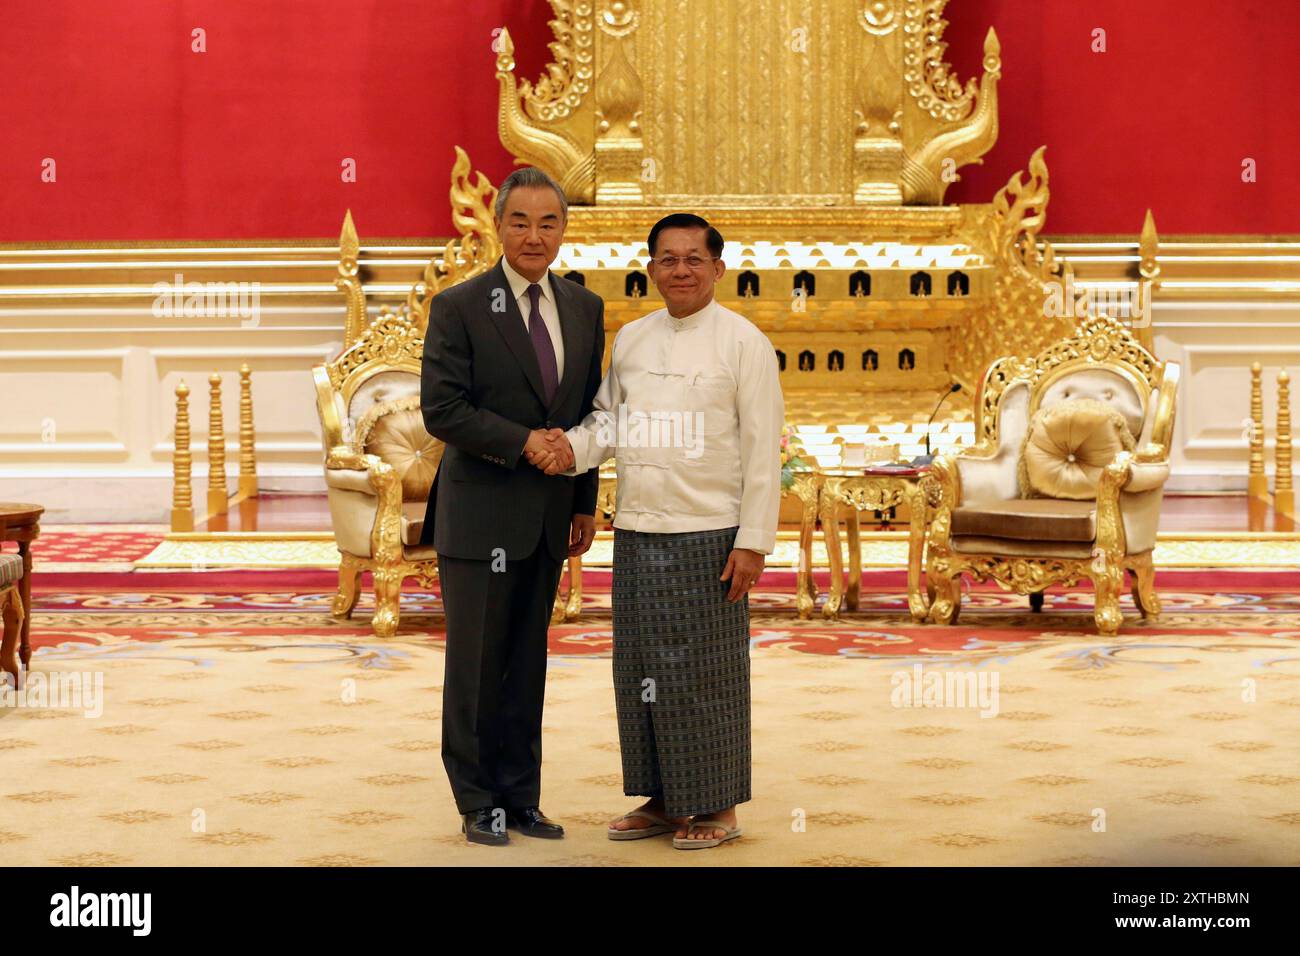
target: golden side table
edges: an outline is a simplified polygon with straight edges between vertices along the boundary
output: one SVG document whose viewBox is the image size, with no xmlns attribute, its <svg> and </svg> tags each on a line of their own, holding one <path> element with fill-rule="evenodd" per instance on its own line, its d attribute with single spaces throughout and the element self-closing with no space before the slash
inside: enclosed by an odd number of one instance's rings
<svg viewBox="0 0 1300 956">
<path fill-rule="evenodd" d="M 909 610 L 915 619 L 926 585 L 922 579 L 928 508 L 925 481 L 927 469 L 890 470 L 878 468 L 868 468 L 864 470 L 823 470 L 818 506 L 831 574 L 831 589 L 822 611 L 825 619 L 838 620 L 842 605 L 853 611 L 859 608 L 861 573 L 860 511 L 884 512 L 905 503 L 910 511 L 908 570 Z M 846 583 L 843 553 L 839 530 L 841 516 L 845 519 L 848 550 L 848 577 Z M 929 604 L 926 600 L 920 614 L 923 619 Z"/>
<path fill-rule="evenodd" d="M 819 472 L 810 469 L 795 471 L 792 486 L 781 490 L 782 497 L 792 493 L 801 503 L 799 547 L 799 564 L 796 575 L 796 592 L 798 615 L 803 619 L 811 618 L 817 595 L 817 590 L 812 571 L 812 542 L 818 514 L 819 494 L 823 475 Z M 582 586 L 582 557 L 578 556 L 568 559 L 569 585 L 566 593 L 562 579 L 558 588 L 551 616 L 552 624 L 572 622 L 580 618 Z M 615 511 L 617 488 L 615 472 L 600 474 L 596 510 L 598 523 L 611 522 Z"/>
<path fill-rule="evenodd" d="M 812 547 L 814 530 L 818 516 L 819 502 L 824 475 L 819 470 L 793 470 L 793 481 L 789 488 L 782 488 L 781 496 L 794 495 L 801 504 L 799 547 L 799 564 L 796 574 L 796 596 L 798 616 L 802 619 L 811 619 L 817 596 L 817 590 L 812 571 Z"/>
<path fill-rule="evenodd" d="M 550 620 L 552 624 L 569 623 L 579 620 L 581 613 L 582 583 L 582 555 L 568 558 L 568 587 L 566 592 L 563 573 L 559 582 Z M 598 482 L 598 491 L 595 512 L 598 530 L 602 525 L 609 528 L 614 513 L 617 493 L 616 471 L 600 471 Z"/>
</svg>

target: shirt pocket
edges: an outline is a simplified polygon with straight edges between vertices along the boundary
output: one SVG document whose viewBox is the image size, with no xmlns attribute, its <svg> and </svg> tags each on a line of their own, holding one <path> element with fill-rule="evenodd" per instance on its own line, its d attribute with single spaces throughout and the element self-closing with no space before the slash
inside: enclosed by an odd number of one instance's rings
<svg viewBox="0 0 1300 956">
<path fill-rule="evenodd" d="M 736 423 L 736 401 L 737 385 L 729 370 L 723 366 L 708 365 L 694 367 L 688 370 L 684 376 L 681 384 L 682 410 L 691 416 L 693 433 L 708 437 L 726 435 L 734 431 Z"/>
</svg>

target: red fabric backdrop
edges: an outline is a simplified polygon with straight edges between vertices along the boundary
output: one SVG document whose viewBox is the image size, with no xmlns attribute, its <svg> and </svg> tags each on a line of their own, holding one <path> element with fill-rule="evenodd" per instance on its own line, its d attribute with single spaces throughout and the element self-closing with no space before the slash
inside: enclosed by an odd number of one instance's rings
<svg viewBox="0 0 1300 956">
<path fill-rule="evenodd" d="M 345 207 L 352 207 L 363 237 L 440 236 L 452 233 L 446 198 L 453 143 L 465 146 L 476 166 L 498 182 L 513 165 L 496 137 L 492 28 L 506 23 L 517 40 L 520 75 L 535 79 L 547 60 L 549 4 L 533 0 L 0 0 L 0 62 L 6 90 L 0 100 L 0 241 L 332 237 Z M 978 74 L 984 30 L 995 25 L 1002 42 L 1001 131 L 997 146 L 948 193 L 951 201 L 984 201 L 1045 142 L 1052 180 L 1047 233 L 1136 233 L 1147 205 L 1154 208 L 1161 234 L 1300 233 L 1300 129 L 1291 100 L 1300 71 L 1300 20 L 1273 3 L 1195 0 L 952 0 L 948 58 L 963 78 Z M 358 161 L 358 182 L 340 182 L 340 162 L 347 156 Z M 1108 52 L 1091 53 L 1092 29 L 1106 29 Z M 207 53 L 191 53 L 191 30 L 206 30 Z M 1258 182 L 1242 183 L 1242 160 L 1257 162 Z M 42 161 L 57 162 L 57 183 L 41 182 Z"/>
</svg>

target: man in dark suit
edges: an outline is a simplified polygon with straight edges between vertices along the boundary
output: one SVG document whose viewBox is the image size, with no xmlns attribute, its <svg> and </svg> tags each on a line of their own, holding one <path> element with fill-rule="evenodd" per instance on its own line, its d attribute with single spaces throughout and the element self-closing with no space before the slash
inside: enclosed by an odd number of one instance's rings
<svg viewBox="0 0 1300 956">
<path fill-rule="evenodd" d="M 505 256 L 491 271 L 441 292 L 432 300 L 423 356 L 421 406 L 427 431 L 447 444 L 429 498 L 421 541 L 436 548 L 447 632 L 442 755 L 468 841 L 495 845 L 508 843 L 507 826 L 529 836 L 559 838 L 564 830 L 540 812 L 541 731 L 549 618 L 564 558 L 585 552 L 592 544 L 598 476 L 594 470 L 576 478 L 547 474 L 529 464 L 524 452 L 569 468 L 572 454 L 560 436 L 588 414 L 600 383 L 604 341 L 603 300 L 578 284 L 548 272 L 561 245 L 568 207 L 560 187 L 541 170 L 527 168 L 512 172 L 499 189 L 494 213 Z"/>
</svg>

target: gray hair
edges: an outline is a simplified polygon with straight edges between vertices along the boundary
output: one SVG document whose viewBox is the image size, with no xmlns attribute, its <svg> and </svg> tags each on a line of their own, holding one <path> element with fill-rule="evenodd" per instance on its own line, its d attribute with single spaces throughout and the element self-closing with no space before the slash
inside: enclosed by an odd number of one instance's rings
<svg viewBox="0 0 1300 956">
<path fill-rule="evenodd" d="M 568 203 L 562 188 L 543 170 L 531 166 L 514 170 L 501 184 L 494 205 L 494 213 L 497 220 L 502 220 L 510 190 L 517 187 L 551 187 L 555 192 L 560 202 L 563 219 L 567 222 Z"/>
</svg>

